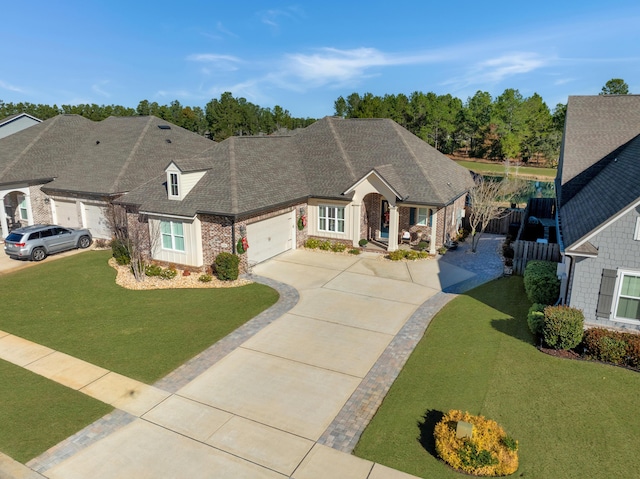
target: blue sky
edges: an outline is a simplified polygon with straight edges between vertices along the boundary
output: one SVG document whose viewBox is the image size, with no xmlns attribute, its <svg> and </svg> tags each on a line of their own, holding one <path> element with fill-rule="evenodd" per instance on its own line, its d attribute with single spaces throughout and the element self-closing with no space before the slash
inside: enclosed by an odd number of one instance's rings
<svg viewBox="0 0 640 479">
<path fill-rule="evenodd" d="M 265 1 L 164 1 L 33 0 L 8 2 L 2 6 L 2 27 L 0 31 L 0 101 L 54 104 L 118 104 L 135 108 L 141 99 L 167 104 L 177 98 L 183 105 L 202 106 L 226 91 L 263 107 L 281 106 L 297 117 L 320 117 L 333 114 L 334 100 L 354 92 L 378 95 L 419 92 L 449 93 L 464 100 L 480 89 L 498 97 L 506 88 L 517 88 L 524 97 L 539 93 L 551 109 L 570 95 L 597 94 L 610 78 L 624 78 L 632 93 L 640 93 L 640 5 L 639 1 L 541 0 L 536 2 L 502 1 L 332 1 L 295 2 Z"/>
</svg>

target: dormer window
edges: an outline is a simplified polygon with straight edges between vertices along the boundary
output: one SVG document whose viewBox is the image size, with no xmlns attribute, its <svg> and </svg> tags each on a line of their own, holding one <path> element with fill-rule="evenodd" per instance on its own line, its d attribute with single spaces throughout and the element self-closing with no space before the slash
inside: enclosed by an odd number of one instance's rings
<svg viewBox="0 0 640 479">
<path fill-rule="evenodd" d="M 173 197 L 179 198 L 179 193 L 178 174 L 176 173 L 170 173 L 169 176 L 169 195 Z"/>
</svg>

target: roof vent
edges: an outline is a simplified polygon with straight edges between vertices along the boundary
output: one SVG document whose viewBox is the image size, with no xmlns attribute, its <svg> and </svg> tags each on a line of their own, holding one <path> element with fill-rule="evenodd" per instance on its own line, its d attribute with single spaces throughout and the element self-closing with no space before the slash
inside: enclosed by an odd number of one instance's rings
<svg viewBox="0 0 640 479">
<path fill-rule="evenodd" d="M 162 130 L 167 130 L 171 129 L 171 127 L 170 125 L 162 124 L 163 125 L 158 125 L 158 128 Z"/>
<path fill-rule="evenodd" d="M 166 141 L 165 139 L 166 143 L 172 143 L 171 139 L 166 139 Z"/>
<path fill-rule="evenodd" d="M 98 140 L 96 140 L 96 145 L 99 145 L 100 143 L 100 141 Z"/>
</svg>

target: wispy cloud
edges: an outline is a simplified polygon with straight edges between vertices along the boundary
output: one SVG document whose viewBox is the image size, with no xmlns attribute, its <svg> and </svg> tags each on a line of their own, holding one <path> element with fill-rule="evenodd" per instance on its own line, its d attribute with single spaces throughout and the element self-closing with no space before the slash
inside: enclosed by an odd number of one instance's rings
<svg viewBox="0 0 640 479">
<path fill-rule="evenodd" d="M 187 57 L 188 62 L 189 61 L 200 63 L 206 65 L 202 70 L 203 73 L 208 74 L 211 72 L 210 68 L 214 68 L 218 70 L 229 71 L 234 71 L 238 69 L 238 64 L 242 63 L 241 59 L 237 57 L 229 55 L 225 55 L 205 53 L 200 54 L 192 54 Z"/>
<path fill-rule="evenodd" d="M 1 80 L 0 81 L 0 88 L 10 91 L 20 93 L 25 93 L 25 90 L 21 88 L 14 85 L 12 85 Z"/>
<path fill-rule="evenodd" d="M 272 9 L 258 12 L 261 22 L 276 30 L 280 28 L 282 20 L 298 20 L 305 17 L 304 11 L 299 6 L 291 6 L 285 9 Z"/>
<path fill-rule="evenodd" d="M 106 85 L 110 82 L 107 80 L 103 80 L 96 84 L 93 84 L 91 88 L 94 92 L 102 96 L 109 98 L 112 95 L 102 88 L 102 86 Z"/>
</svg>

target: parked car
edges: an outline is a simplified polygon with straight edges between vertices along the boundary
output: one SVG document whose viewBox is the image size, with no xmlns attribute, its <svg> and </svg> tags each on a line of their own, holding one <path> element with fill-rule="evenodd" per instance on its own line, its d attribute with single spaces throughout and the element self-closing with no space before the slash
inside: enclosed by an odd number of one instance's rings
<svg viewBox="0 0 640 479">
<path fill-rule="evenodd" d="M 14 230 L 5 238 L 4 245 L 4 250 L 7 255 L 14 259 L 29 259 L 35 261 L 40 261 L 46 258 L 50 254 L 78 248 L 88 248 L 92 242 L 92 235 L 88 229 L 76 229 L 52 225 L 32 225 Z"/>
</svg>

